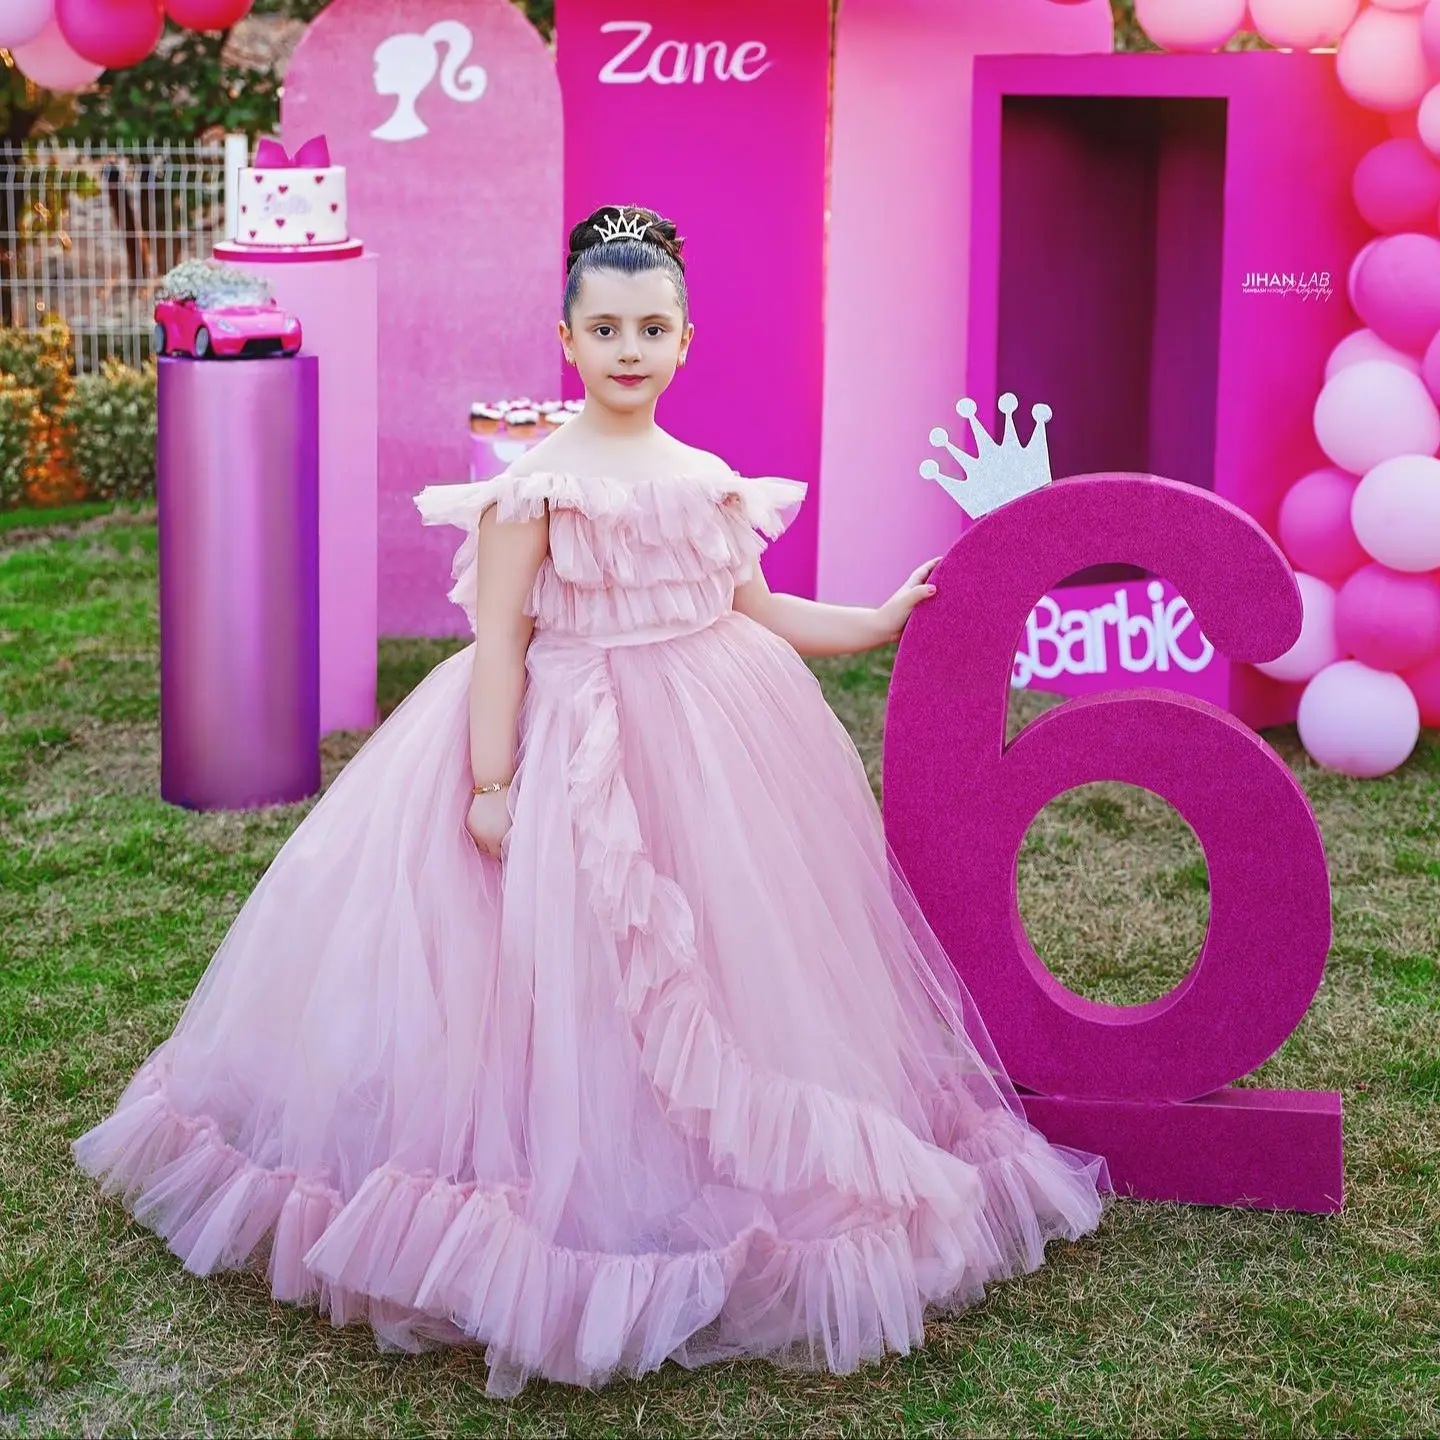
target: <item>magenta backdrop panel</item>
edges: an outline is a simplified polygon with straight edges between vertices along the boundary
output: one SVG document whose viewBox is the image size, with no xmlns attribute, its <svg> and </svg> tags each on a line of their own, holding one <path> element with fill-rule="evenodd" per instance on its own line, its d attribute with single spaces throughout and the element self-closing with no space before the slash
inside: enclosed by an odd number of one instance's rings
<svg viewBox="0 0 1440 1440">
<path fill-rule="evenodd" d="M 381 633 L 446 635 L 464 629 L 464 617 L 444 599 L 452 542 L 418 522 L 410 496 L 427 483 L 464 480 L 468 469 L 468 412 L 473 399 L 557 393 L 561 358 L 553 330 L 561 291 L 561 102 L 553 60 L 537 32 L 509 0 L 334 0 L 308 29 L 287 70 L 282 111 L 287 147 L 324 132 L 336 163 L 347 167 L 350 228 L 379 259 L 380 370 L 379 483 L 379 625 Z"/>
<path fill-rule="evenodd" d="M 939 489 L 916 480 L 931 428 L 952 419 L 954 400 L 967 391 L 965 372 L 971 224 L 971 106 L 974 57 L 992 53 L 1111 52 L 1114 26 L 1108 0 L 844 0 L 838 14 L 826 321 L 825 394 L 819 588 L 823 599 L 872 605 L 886 598 L 914 565 L 939 552 L 960 532 L 963 517 Z M 1019 391 L 1025 404 L 1051 397 Z M 1057 426 L 1069 418 L 1057 407 Z"/>
<path fill-rule="evenodd" d="M 161 796 L 170 803 L 197 809 L 236 809 L 297 801 L 320 790 L 319 748 L 318 359 L 303 355 L 285 359 L 199 361 L 163 356 L 158 362 L 157 496 L 161 667 Z"/>
<path fill-rule="evenodd" d="M 1369 235 L 1350 198 L 1350 176 L 1361 153 L 1387 133 L 1383 118 L 1354 105 L 1338 86 L 1333 55 L 1238 53 L 1217 55 L 987 56 L 976 61 L 970 327 L 965 387 L 987 409 L 1005 389 L 1054 407 L 1050 454 L 1057 474 L 1120 469 L 1160 474 L 1208 488 L 1239 505 L 1273 533 L 1279 498 L 1300 475 L 1326 463 L 1314 440 L 1311 417 L 1329 349 L 1358 324 L 1344 293 L 1349 259 Z M 1219 656 L 1225 706 L 1249 724 L 1291 720 L 1299 691 Z M 1283 277 L 1279 286 L 1256 286 L 1260 272 Z M 1076 693 L 1064 679 L 1049 688 Z"/>
<path fill-rule="evenodd" d="M 1330 939 L 1329 883 L 1321 840 L 1305 796 L 1284 763 L 1252 731 L 1207 701 L 1167 691 L 1116 691 L 1069 700 L 1005 743 L 1006 702 L 1016 644 L 1036 599 L 1069 573 L 1111 559 L 1164 575 L 1186 596 L 1216 649 L 1236 659 L 1260 661 L 1282 654 L 1300 630 L 1299 590 L 1281 553 L 1256 522 L 1225 500 L 1178 482 L 1135 474 L 1065 479 L 979 520 L 951 549 L 935 573 L 938 594 L 908 626 L 897 656 L 885 737 L 884 799 L 888 833 L 915 893 L 973 995 L 1005 1065 L 1017 1084 L 1058 1099 L 1171 1105 L 1210 1095 L 1267 1060 L 1301 1020 L 1320 982 Z M 1165 996 L 1123 1008 L 1091 1001 L 1062 986 L 1031 947 L 1016 902 L 1018 849 L 1034 817 L 1057 794 L 1096 780 L 1127 781 L 1163 796 L 1188 823 L 1202 845 L 1210 875 L 1210 921 L 1203 947 L 1186 977 Z M 1339 1195 L 1340 1179 L 1314 1149 L 1317 1132 L 1305 1119 L 1286 1129 L 1286 1103 L 1256 1109 L 1278 1174 L 1320 1177 L 1309 1198 L 1324 1209 Z M 1162 1150 L 1122 1181 L 1140 1193 L 1184 1187 Z M 1172 1127 L 1175 1164 L 1182 1155 L 1182 1128 Z"/>
<path fill-rule="evenodd" d="M 819 475 L 830 0 L 692 0 L 639 0 L 618 9 L 610 0 L 557 0 L 557 53 L 565 106 L 565 210 L 568 224 L 606 203 L 642 203 L 674 218 L 688 241 L 686 255 L 697 339 L 688 364 L 661 402 L 660 422 L 682 440 L 715 451 L 744 473 L 789 475 L 815 485 Z M 820 499 L 802 509 L 792 528 L 767 553 L 765 568 L 772 585 L 799 593 L 814 593 Z"/>
</svg>

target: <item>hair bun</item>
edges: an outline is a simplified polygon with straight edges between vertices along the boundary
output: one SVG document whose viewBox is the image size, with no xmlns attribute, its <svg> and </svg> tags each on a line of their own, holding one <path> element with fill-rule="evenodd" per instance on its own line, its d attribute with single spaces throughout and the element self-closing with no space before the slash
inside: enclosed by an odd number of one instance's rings
<svg viewBox="0 0 1440 1440">
<path fill-rule="evenodd" d="M 621 219 L 633 222 L 637 217 L 645 220 L 643 243 L 653 245 L 671 257 L 683 271 L 684 263 L 682 255 L 685 240 L 678 235 L 675 224 L 652 210 L 639 206 L 606 205 L 599 208 L 572 229 L 569 236 L 569 249 L 566 262 L 567 273 L 582 253 L 607 242 L 598 227 L 602 221 L 612 224 Z"/>
</svg>

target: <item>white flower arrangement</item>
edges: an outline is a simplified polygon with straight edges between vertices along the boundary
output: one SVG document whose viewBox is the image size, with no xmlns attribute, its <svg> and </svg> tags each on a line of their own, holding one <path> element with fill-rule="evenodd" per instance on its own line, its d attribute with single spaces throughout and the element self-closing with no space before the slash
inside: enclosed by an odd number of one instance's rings
<svg viewBox="0 0 1440 1440">
<path fill-rule="evenodd" d="M 158 301 L 193 302 L 204 307 L 238 305 L 261 305 L 271 302 L 272 295 L 268 281 L 218 261 L 203 259 L 193 259 L 181 263 L 166 274 L 157 287 L 154 298 Z"/>
</svg>

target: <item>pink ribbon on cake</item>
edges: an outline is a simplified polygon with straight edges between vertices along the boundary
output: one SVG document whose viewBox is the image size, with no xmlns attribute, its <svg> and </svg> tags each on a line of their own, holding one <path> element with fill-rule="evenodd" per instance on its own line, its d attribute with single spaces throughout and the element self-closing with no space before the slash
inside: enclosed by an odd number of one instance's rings
<svg viewBox="0 0 1440 1440">
<path fill-rule="evenodd" d="M 331 163 L 326 137 L 322 134 L 305 141 L 292 156 L 287 153 L 280 141 L 270 137 L 261 138 L 257 144 L 253 165 L 254 169 L 329 168 Z"/>
</svg>

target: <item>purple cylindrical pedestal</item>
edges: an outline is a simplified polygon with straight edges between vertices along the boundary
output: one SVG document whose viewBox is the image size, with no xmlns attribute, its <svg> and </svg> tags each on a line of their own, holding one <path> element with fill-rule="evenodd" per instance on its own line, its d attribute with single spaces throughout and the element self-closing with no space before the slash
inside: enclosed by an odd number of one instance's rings
<svg viewBox="0 0 1440 1440">
<path fill-rule="evenodd" d="M 195 809 L 242 809 L 303 799 L 319 791 L 318 359 L 304 355 L 256 360 L 159 359 L 157 477 L 161 658 L 161 796 L 168 802 Z"/>
</svg>

